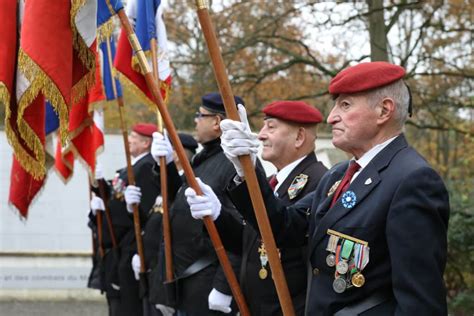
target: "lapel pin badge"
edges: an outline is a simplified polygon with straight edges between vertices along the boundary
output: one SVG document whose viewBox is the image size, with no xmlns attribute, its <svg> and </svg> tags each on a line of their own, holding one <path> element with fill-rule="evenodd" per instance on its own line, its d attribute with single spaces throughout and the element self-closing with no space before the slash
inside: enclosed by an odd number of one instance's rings
<svg viewBox="0 0 474 316">
<path fill-rule="evenodd" d="M 372 179 L 371 178 L 367 178 L 364 184 L 366 185 L 370 185 L 372 183 Z"/>
<path fill-rule="evenodd" d="M 356 194 L 352 191 L 347 191 L 343 194 L 342 199 L 342 203 L 345 208 L 349 208 L 349 209 L 354 207 L 356 203 L 357 199 Z"/>
</svg>

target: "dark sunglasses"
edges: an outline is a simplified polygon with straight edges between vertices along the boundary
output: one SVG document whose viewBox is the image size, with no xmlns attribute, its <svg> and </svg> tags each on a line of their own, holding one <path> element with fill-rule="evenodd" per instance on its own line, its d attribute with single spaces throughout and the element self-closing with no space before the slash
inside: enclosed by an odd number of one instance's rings
<svg viewBox="0 0 474 316">
<path fill-rule="evenodd" d="M 217 114 L 209 114 L 198 112 L 196 112 L 194 117 L 197 119 L 199 119 L 205 117 L 211 117 L 219 115 Z"/>
</svg>

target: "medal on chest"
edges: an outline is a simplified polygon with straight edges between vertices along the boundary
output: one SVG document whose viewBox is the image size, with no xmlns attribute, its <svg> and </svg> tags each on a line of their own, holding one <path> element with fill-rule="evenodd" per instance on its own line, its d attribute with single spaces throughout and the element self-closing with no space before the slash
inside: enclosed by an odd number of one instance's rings
<svg viewBox="0 0 474 316">
<path fill-rule="evenodd" d="M 365 284 L 366 280 L 362 272 L 369 262 L 369 255 L 370 249 L 367 242 L 338 232 L 330 229 L 328 229 L 329 240 L 326 249 L 329 253 L 326 258 L 326 264 L 330 267 L 335 267 L 333 286 L 333 290 L 337 293 L 342 293 L 351 287 L 360 288 Z"/>
<path fill-rule="evenodd" d="M 261 266 L 261 268 L 259 271 L 259 278 L 263 280 L 267 278 L 268 276 L 268 271 L 266 267 L 268 263 L 268 258 L 267 253 L 264 242 L 262 240 L 260 246 L 258 249 Z M 279 250 L 278 249 L 278 253 L 281 258 L 281 254 Z"/>
<path fill-rule="evenodd" d="M 120 174 L 118 173 L 117 172 L 112 182 L 113 196 L 114 194 L 115 199 L 119 200 L 123 200 L 124 198 L 124 192 L 126 188 L 126 185 L 124 181 L 120 178 Z"/>
</svg>

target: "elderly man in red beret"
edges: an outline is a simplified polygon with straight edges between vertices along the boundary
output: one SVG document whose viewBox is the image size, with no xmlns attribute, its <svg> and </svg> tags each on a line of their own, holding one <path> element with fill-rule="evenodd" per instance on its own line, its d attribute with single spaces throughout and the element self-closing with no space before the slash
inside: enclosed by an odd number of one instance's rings
<svg viewBox="0 0 474 316">
<path fill-rule="evenodd" d="M 402 67 L 384 62 L 359 63 L 342 71 L 330 82 L 329 91 L 335 99 L 335 104 L 327 119 L 332 128 L 333 142 L 335 146 L 353 155 L 353 159 L 335 166 L 324 175 L 314 193 L 308 195 L 293 206 L 286 206 L 274 197 L 263 173 L 256 171 L 278 247 L 297 247 L 307 243 L 309 289 L 306 302 L 306 315 L 447 315 L 446 293 L 443 278 L 447 253 L 447 230 L 449 215 L 448 193 L 440 176 L 406 141 L 403 130 L 410 108 L 410 93 L 403 80 L 405 71 Z M 242 123 L 225 119 L 221 124 L 223 132 L 222 143 L 225 153 L 239 172 L 241 167 L 236 155 L 254 155 L 253 141 L 254 137 Z M 229 189 L 233 202 L 250 225 L 257 226 L 244 175 L 238 172 Z M 220 209 L 210 190 L 204 190 L 206 198 L 189 195 L 188 201 L 195 217 L 209 215 L 215 219 L 218 227 L 225 227 L 226 216 L 221 216 Z"/>
<path fill-rule="evenodd" d="M 128 181 L 126 167 L 118 170 L 109 188 L 111 195 L 108 201 L 115 237 L 119 245 L 120 255 L 112 251 L 112 240 L 107 221 L 103 221 L 103 245 L 106 255 L 104 259 L 105 272 L 103 282 L 109 306 L 110 315 L 143 315 L 143 305 L 139 293 L 139 285 L 131 266 L 131 260 L 136 250 L 136 245 L 132 213 L 133 209 L 126 202 L 132 203 L 139 201 L 140 216 L 142 220 L 146 219 L 148 212 L 154 204 L 156 198 L 160 193 L 160 187 L 153 177 L 151 170 L 155 162 L 150 153 L 152 141 L 152 134 L 157 130 L 155 124 L 139 123 L 134 126 L 128 137 L 132 165 L 136 183 L 136 190 L 126 190 Z M 104 201 L 95 195 L 91 201 L 92 214 L 105 210 Z"/>
<path fill-rule="evenodd" d="M 275 194 L 286 205 L 294 204 L 306 195 L 314 190 L 327 169 L 322 163 L 317 160 L 314 150 L 318 124 L 323 121 L 323 117 L 318 109 L 302 101 L 290 101 L 286 100 L 273 102 L 264 107 L 262 111 L 265 115 L 264 124 L 257 137 L 263 144 L 262 158 L 272 163 L 277 169 L 277 173 L 269 178 L 269 182 Z M 244 295 L 252 315 L 270 316 L 283 314 L 281 308 L 273 281 L 271 270 L 268 263 L 265 246 L 257 230 L 249 225 L 243 225 L 239 230 L 237 225 L 223 233 L 232 238 L 224 238 L 226 248 L 237 250 L 242 258 L 240 269 L 240 280 Z M 304 315 L 307 282 L 304 253 L 304 247 L 279 249 L 283 267 L 295 309 L 297 315 Z"/>
</svg>

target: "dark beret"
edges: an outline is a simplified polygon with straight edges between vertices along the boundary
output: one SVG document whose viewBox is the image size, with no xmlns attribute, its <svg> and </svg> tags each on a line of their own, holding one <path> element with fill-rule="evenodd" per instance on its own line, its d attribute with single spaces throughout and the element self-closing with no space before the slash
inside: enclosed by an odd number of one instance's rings
<svg viewBox="0 0 474 316">
<path fill-rule="evenodd" d="M 185 149 L 188 149 L 194 153 L 195 152 L 197 147 L 198 147 L 198 144 L 194 137 L 188 134 L 184 133 L 178 133 L 179 138 L 182 144 Z"/>
<path fill-rule="evenodd" d="M 386 62 L 368 62 L 349 67 L 338 73 L 331 81 L 329 85 L 329 92 L 334 96 L 341 94 L 351 94 L 366 91 L 384 86 L 394 82 L 404 77 L 405 73 L 405 68 Z"/>
<path fill-rule="evenodd" d="M 274 101 L 263 108 L 262 111 L 268 117 L 272 117 L 296 123 L 313 124 L 319 123 L 323 121 L 323 116 L 318 109 L 302 101 Z"/>
<path fill-rule="evenodd" d="M 204 95 L 202 98 L 202 107 L 203 107 L 209 111 L 222 114 L 225 114 L 225 108 L 220 94 L 218 93 L 211 93 Z M 238 96 L 234 96 L 234 98 L 236 105 L 239 104 L 245 105 L 243 100 Z"/>
<path fill-rule="evenodd" d="M 137 133 L 143 136 L 152 137 L 152 134 L 157 131 L 157 129 L 156 125 L 147 123 L 139 123 L 134 126 L 133 126 L 132 130 Z"/>
</svg>

